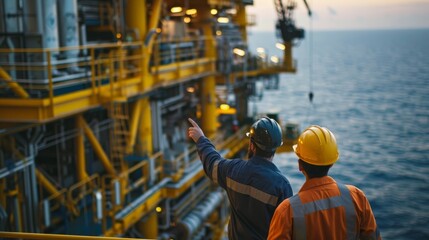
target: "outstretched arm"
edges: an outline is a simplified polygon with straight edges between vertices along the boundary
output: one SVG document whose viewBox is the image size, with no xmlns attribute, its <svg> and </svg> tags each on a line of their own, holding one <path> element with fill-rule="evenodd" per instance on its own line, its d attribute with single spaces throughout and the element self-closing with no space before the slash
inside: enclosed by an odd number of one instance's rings
<svg viewBox="0 0 429 240">
<path fill-rule="evenodd" d="M 188 132 L 189 137 L 191 137 L 196 144 L 200 137 L 204 136 L 204 132 L 203 131 L 195 121 L 190 118 L 188 118 L 188 121 L 191 123 L 192 127 L 189 127 Z"/>
<path fill-rule="evenodd" d="M 196 144 L 198 153 L 202 162 L 204 170 L 207 176 L 214 182 L 225 188 L 225 180 L 226 172 L 230 163 L 229 161 L 226 162 L 216 150 L 214 145 L 205 137 L 203 132 L 196 122 L 189 118 L 188 120 L 192 126 L 188 130 L 188 134 L 193 140 Z"/>
</svg>

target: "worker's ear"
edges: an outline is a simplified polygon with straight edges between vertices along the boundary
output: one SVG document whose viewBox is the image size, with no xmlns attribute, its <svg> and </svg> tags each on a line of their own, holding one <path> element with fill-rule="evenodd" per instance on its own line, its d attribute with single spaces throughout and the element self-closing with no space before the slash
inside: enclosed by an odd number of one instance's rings
<svg viewBox="0 0 429 240">
<path fill-rule="evenodd" d="M 304 170 L 302 166 L 302 164 L 300 160 L 298 160 L 298 163 L 299 171 L 303 172 Z"/>
</svg>

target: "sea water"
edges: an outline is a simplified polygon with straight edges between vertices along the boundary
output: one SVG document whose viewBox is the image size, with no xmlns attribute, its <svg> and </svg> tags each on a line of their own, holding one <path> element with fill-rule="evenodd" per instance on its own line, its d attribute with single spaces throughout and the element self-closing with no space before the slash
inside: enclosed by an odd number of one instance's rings
<svg viewBox="0 0 429 240">
<path fill-rule="evenodd" d="M 269 111 L 278 112 L 282 123 L 290 121 L 299 123 L 301 131 L 310 125 L 316 124 L 327 127 L 335 134 L 339 146 L 340 158 L 330 171 L 330 175 L 342 183 L 354 185 L 363 190 L 368 198 L 376 218 L 377 223 L 384 239 L 429 239 L 429 30 L 382 30 L 378 31 L 340 31 L 307 33 L 306 37 L 294 51 L 294 57 L 297 61 L 297 74 L 281 74 L 279 90 L 265 90 L 263 100 L 258 102 L 250 102 L 249 109 L 255 109 L 259 112 Z M 294 192 L 298 192 L 305 179 L 298 169 L 296 156 L 291 152 L 275 156 L 275 163 L 291 182 Z M 257 47 L 264 47 L 269 55 L 282 54 L 275 48 L 274 33 L 253 32 L 249 38 L 250 48 L 254 53 Z M 313 104 L 309 102 L 308 94 L 311 90 L 314 94 Z"/>
</svg>

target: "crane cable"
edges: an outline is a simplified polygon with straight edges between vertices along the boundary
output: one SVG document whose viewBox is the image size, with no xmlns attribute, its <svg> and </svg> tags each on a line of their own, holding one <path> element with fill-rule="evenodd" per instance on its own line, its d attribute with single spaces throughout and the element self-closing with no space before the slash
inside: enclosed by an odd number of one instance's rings
<svg viewBox="0 0 429 240">
<path fill-rule="evenodd" d="M 310 115 L 313 111 L 314 114 L 314 107 L 313 100 L 314 96 L 313 89 L 313 24 L 312 15 L 310 11 L 309 12 L 309 46 L 309 53 L 308 57 L 309 65 L 309 91 L 308 95 L 310 104 L 306 115 L 306 120 L 305 120 L 308 124 Z M 311 2 L 311 6 L 313 6 Z"/>
<path fill-rule="evenodd" d="M 310 26 L 309 43 L 309 78 L 310 90 L 308 95 L 309 97 L 310 104 L 314 103 L 313 102 L 314 95 L 313 90 L 313 23 L 312 25 L 313 21 L 311 15 L 309 16 L 310 20 L 310 23 L 309 21 Z"/>
</svg>

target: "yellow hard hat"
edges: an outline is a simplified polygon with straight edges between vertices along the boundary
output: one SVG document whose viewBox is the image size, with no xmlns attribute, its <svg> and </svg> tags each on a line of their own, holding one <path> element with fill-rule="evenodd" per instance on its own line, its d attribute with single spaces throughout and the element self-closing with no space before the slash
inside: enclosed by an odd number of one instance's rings
<svg viewBox="0 0 429 240">
<path fill-rule="evenodd" d="M 298 142 L 293 147 L 294 151 L 299 158 L 305 162 L 313 165 L 324 166 L 330 165 L 336 162 L 339 157 L 339 153 L 335 137 L 331 131 L 326 128 L 315 125 L 313 125 L 304 130 L 299 137 Z"/>
</svg>

